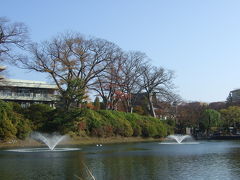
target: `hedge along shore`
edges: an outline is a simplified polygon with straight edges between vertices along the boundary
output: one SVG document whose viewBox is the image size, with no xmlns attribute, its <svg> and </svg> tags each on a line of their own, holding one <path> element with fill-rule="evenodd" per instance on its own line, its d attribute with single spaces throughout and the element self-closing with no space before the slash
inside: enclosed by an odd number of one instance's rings
<svg viewBox="0 0 240 180">
<path fill-rule="evenodd" d="M 62 145 L 70 145 L 68 146 L 76 145 L 74 146 L 80 145 L 78 146 L 85 145 L 106 144 L 130 143 L 145 142 L 159 142 L 163 140 L 163 138 L 154 138 L 148 137 L 150 138 L 136 137 L 122 137 L 119 136 L 115 137 L 102 138 L 92 137 L 84 137 L 68 138 L 59 143 L 60 147 Z M 47 146 L 43 143 L 36 141 L 33 139 L 27 138 L 29 139 L 23 140 L 11 140 L 4 142 L 0 141 L 0 148 L 12 148 L 31 147 L 43 147 Z"/>
</svg>

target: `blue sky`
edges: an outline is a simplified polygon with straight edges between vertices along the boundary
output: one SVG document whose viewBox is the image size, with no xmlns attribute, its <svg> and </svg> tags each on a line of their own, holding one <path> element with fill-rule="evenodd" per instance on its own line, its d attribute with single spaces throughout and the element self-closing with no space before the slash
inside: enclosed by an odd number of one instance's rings
<svg viewBox="0 0 240 180">
<path fill-rule="evenodd" d="M 0 16 L 5 16 L 12 21 L 24 22 L 29 27 L 30 35 L 33 41 L 39 42 L 50 39 L 59 33 L 67 31 L 81 32 L 84 35 L 88 35 L 106 39 L 115 43 L 125 50 L 138 50 L 146 53 L 152 60 L 152 64 L 169 69 L 174 70 L 176 75 L 175 82 L 178 92 L 184 100 L 209 102 L 218 101 L 223 101 L 227 98 L 229 91 L 240 87 L 240 1 L 236 0 L 151 0 L 78 0 L 25 0 L 21 1 L 17 0 L 3 0 L 1 3 L 1 12 Z M 44 74 L 31 73 L 15 68 L 9 67 L 9 76 L 16 79 L 39 80 L 49 81 Z"/>
</svg>

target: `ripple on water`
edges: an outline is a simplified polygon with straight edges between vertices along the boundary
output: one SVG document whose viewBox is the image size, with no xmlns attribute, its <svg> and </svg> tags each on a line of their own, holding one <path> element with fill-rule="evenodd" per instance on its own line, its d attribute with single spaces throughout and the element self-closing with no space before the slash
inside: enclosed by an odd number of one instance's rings
<svg viewBox="0 0 240 180">
<path fill-rule="evenodd" d="M 25 148 L 21 149 L 9 149 L 4 151 L 13 152 L 20 152 L 18 153 L 25 152 L 59 152 L 74 151 L 78 151 L 82 149 L 80 148 L 56 148 L 53 150 L 52 150 L 48 148 Z"/>
</svg>

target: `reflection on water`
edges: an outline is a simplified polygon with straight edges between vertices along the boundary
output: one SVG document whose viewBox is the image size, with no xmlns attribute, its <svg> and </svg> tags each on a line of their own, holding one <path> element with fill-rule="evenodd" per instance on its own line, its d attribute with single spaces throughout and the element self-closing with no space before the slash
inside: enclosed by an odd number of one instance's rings
<svg viewBox="0 0 240 180">
<path fill-rule="evenodd" d="M 101 147 L 92 146 L 70 147 L 73 148 L 82 148 L 78 151 L 58 152 L 37 152 L 33 153 L 23 152 L 9 152 L 4 150 L 0 150 L 0 179 L 77 179 L 78 176 L 86 179 L 87 175 L 85 163 L 92 172 L 97 180 L 134 180 L 149 179 L 153 180 L 168 179 L 222 179 L 239 179 L 240 175 L 240 141 L 202 141 L 198 144 L 191 144 L 173 145 L 154 143 L 116 144 L 118 145 L 105 145 Z"/>
<path fill-rule="evenodd" d="M 18 153 L 25 152 L 30 152 L 28 153 L 33 152 L 33 153 L 36 152 L 36 153 L 43 152 L 58 152 L 62 151 L 60 152 L 65 151 L 76 151 L 81 149 L 79 148 L 54 148 L 53 150 L 48 148 L 25 148 L 21 149 L 23 148 L 20 148 L 16 149 L 8 149 L 4 151 L 15 152 L 20 152 Z"/>
</svg>

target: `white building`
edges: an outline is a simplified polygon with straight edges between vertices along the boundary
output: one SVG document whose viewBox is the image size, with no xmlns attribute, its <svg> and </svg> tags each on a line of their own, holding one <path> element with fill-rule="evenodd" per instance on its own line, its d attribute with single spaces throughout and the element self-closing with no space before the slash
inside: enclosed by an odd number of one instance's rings
<svg viewBox="0 0 240 180">
<path fill-rule="evenodd" d="M 53 107 L 54 107 L 57 99 L 56 95 L 57 89 L 58 89 L 56 85 L 50 84 L 40 81 L 19 80 L 13 79 L 6 79 L 4 78 L 0 80 L 0 99 L 6 101 L 11 101 L 19 103 L 22 107 L 26 107 L 31 105 L 29 104 L 37 103 L 48 104 Z"/>
</svg>

